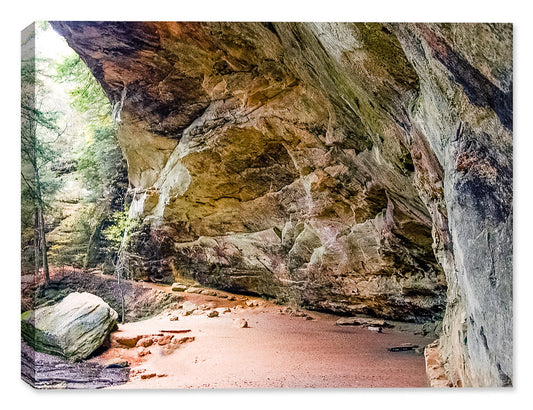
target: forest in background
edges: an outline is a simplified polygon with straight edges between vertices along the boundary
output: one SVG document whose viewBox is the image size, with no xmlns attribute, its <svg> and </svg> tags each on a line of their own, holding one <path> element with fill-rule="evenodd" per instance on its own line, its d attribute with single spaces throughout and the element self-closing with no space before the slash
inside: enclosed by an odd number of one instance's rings
<svg viewBox="0 0 533 410">
<path fill-rule="evenodd" d="M 73 50 L 67 55 L 55 56 L 43 55 L 37 46 L 36 55 L 23 58 L 21 68 L 22 87 L 21 100 L 22 133 L 21 146 L 21 257 L 23 273 L 41 273 L 49 280 L 48 266 L 70 266 L 89 269 L 97 267 L 109 273 L 115 270 L 118 254 L 128 226 L 132 223 L 128 218 L 127 203 L 127 191 L 128 185 L 126 163 L 116 139 L 111 106 L 104 92 L 85 64 Z M 46 23 L 36 24 L 35 37 L 26 40 L 39 42 L 39 38 L 53 29 Z"/>
</svg>

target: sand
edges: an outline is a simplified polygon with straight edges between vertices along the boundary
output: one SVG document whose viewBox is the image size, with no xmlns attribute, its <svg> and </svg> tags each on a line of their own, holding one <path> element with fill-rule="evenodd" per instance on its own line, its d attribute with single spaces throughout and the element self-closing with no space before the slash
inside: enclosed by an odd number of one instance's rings
<svg viewBox="0 0 533 410">
<path fill-rule="evenodd" d="M 103 361 L 113 358 L 121 358 L 129 361 L 132 371 L 128 384 L 112 388 L 135 389 L 259 388 L 310 388 L 399 387 L 428 387 L 423 355 L 414 351 L 390 352 L 386 349 L 404 343 L 411 343 L 423 346 L 430 343 L 431 339 L 414 334 L 408 325 L 406 331 L 385 328 L 381 334 L 359 326 L 336 326 L 337 315 L 305 311 L 313 320 L 284 313 L 285 308 L 260 299 L 237 296 L 240 300 L 235 301 L 202 295 L 182 293 L 184 300 L 213 307 L 232 306 L 231 313 L 222 313 L 219 317 L 209 318 L 205 314 L 180 317 L 178 321 L 171 321 L 168 312 L 144 321 L 119 325 L 119 335 L 153 334 L 165 330 L 191 330 L 178 337 L 194 337 L 194 341 L 182 344 L 172 354 L 165 354 L 162 347 L 156 345 L 149 348 L 152 353 L 139 359 L 136 349 L 111 348 L 92 360 Z M 246 318 L 249 328 L 235 328 L 234 319 Z M 250 299 L 262 305 L 258 307 L 245 306 Z"/>
</svg>

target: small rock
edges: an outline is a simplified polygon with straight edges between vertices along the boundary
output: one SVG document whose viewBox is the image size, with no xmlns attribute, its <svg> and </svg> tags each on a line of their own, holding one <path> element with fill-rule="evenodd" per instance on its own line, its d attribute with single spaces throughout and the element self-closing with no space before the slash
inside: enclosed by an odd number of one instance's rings
<svg viewBox="0 0 533 410">
<path fill-rule="evenodd" d="M 168 307 L 168 310 L 172 310 L 170 311 L 176 310 L 181 308 L 181 304 L 176 302 L 171 303 Z"/>
<path fill-rule="evenodd" d="M 336 325 L 342 326 L 349 325 L 365 326 L 388 327 L 394 327 L 382 319 L 367 318 L 355 317 L 344 317 L 336 320 Z"/>
<path fill-rule="evenodd" d="M 202 289 L 195 287 L 190 287 L 184 292 L 189 293 L 199 293 L 203 290 Z"/>
<path fill-rule="evenodd" d="M 218 297 L 221 298 L 228 298 L 228 295 L 224 294 L 218 294 Z"/>
<path fill-rule="evenodd" d="M 152 345 L 154 341 L 152 338 L 151 338 L 145 337 L 147 338 L 143 338 L 139 339 L 136 345 L 138 347 L 148 347 Z"/>
<path fill-rule="evenodd" d="M 171 343 L 175 345 L 183 344 L 186 343 L 191 342 L 195 340 L 195 337 L 184 337 L 180 338 L 176 338 L 172 339 Z"/>
<path fill-rule="evenodd" d="M 173 353 L 177 348 L 178 346 L 174 344 L 168 344 L 162 347 L 161 354 L 165 355 L 169 355 Z"/>
<path fill-rule="evenodd" d="M 403 351 L 414 350 L 420 346 L 409 343 L 405 343 L 398 346 L 396 346 L 386 349 L 390 352 L 396 352 Z"/>
<path fill-rule="evenodd" d="M 108 368 L 124 368 L 129 366 L 129 362 L 121 359 L 119 358 L 115 358 L 107 361 L 106 360 L 105 367 Z"/>
<path fill-rule="evenodd" d="M 118 334 L 113 333 L 112 335 L 111 333 L 111 347 L 127 348 L 131 348 L 135 347 L 141 336 L 137 335 L 133 336 L 126 336 Z"/>
<path fill-rule="evenodd" d="M 256 304 L 253 300 L 250 300 L 246 301 L 246 306 L 251 307 L 255 307 L 256 305 Z"/>
<path fill-rule="evenodd" d="M 207 313 L 207 317 L 211 318 L 219 316 L 219 312 L 216 310 L 212 310 Z"/>
<path fill-rule="evenodd" d="M 167 335 L 160 337 L 157 341 L 158 345 L 162 346 L 167 344 L 170 343 L 173 337 L 172 335 Z"/>
<path fill-rule="evenodd" d="M 379 327 L 369 326 L 366 328 L 370 331 L 377 333 L 382 333 L 382 327 Z"/>
<path fill-rule="evenodd" d="M 149 354 L 151 354 L 150 350 L 145 347 L 141 347 L 143 346 L 137 348 L 137 353 L 139 357 L 143 357 Z"/>
<path fill-rule="evenodd" d="M 306 320 L 314 320 L 316 319 L 310 316 L 306 316 Z"/>
<path fill-rule="evenodd" d="M 191 302 L 187 301 L 185 303 L 184 301 L 182 308 L 185 316 L 189 315 L 197 309 L 197 305 Z"/>
<path fill-rule="evenodd" d="M 156 373 L 146 373 L 141 375 L 141 379 L 148 379 L 156 377 Z"/>
<path fill-rule="evenodd" d="M 228 301 L 235 301 L 236 299 L 236 297 L 232 295 L 228 297 Z"/>
<path fill-rule="evenodd" d="M 214 296 L 215 298 L 218 294 L 217 292 L 209 289 L 204 289 L 206 290 L 202 290 L 201 293 L 202 294 L 209 296 Z"/>
<path fill-rule="evenodd" d="M 179 319 L 179 314 L 175 314 L 169 317 L 170 322 L 171 321 L 178 321 Z"/>
<path fill-rule="evenodd" d="M 291 316 L 296 317 L 305 317 L 308 315 L 305 312 L 298 310 L 293 312 L 292 311 Z"/>
<path fill-rule="evenodd" d="M 185 285 L 180 283 L 173 283 L 171 289 L 173 291 L 182 292 L 187 290 L 189 288 Z"/>
<path fill-rule="evenodd" d="M 233 322 L 233 327 L 238 328 L 248 328 L 248 322 L 243 318 L 239 318 L 241 319 L 234 319 Z"/>
<path fill-rule="evenodd" d="M 214 310 L 218 312 L 220 314 L 231 313 L 231 309 L 227 307 L 223 307 L 219 308 L 215 308 Z"/>
</svg>

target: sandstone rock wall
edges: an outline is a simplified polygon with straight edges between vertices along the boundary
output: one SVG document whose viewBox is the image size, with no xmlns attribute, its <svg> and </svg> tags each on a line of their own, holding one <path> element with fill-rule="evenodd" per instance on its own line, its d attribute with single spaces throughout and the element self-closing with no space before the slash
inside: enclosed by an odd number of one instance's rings
<svg viewBox="0 0 533 410">
<path fill-rule="evenodd" d="M 512 182 L 512 26 L 500 24 L 466 24 L 462 25 L 399 25 L 395 27 L 402 45 L 420 80 L 420 92 L 416 102 L 411 107 L 411 117 L 425 135 L 444 170 L 444 204 L 448 211 L 449 245 L 436 247 L 439 260 L 447 273 L 448 299 L 442 339 L 440 344 L 450 379 L 456 385 L 491 386 L 508 385 L 512 383 Z"/>
<path fill-rule="evenodd" d="M 227 289 L 254 292 L 311 307 L 349 313 L 369 313 L 392 318 L 418 321 L 439 319 L 447 305 L 440 350 L 454 385 L 499 385 L 511 382 L 511 354 L 507 346 L 511 330 L 512 126 L 512 30 L 510 25 L 443 25 L 319 23 L 174 23 L 54 22 L 54 26 L 87 63 L 114 103 L 120 143 L 128 160 L 128 170 L 135 197 L 130 211 L 143 219 L 144 225 L 131 245 L 145 260 L 141 274 L 159 275 L 170 282 L 174 277 L 191 276 L 206 284 Z"/>
</svg>

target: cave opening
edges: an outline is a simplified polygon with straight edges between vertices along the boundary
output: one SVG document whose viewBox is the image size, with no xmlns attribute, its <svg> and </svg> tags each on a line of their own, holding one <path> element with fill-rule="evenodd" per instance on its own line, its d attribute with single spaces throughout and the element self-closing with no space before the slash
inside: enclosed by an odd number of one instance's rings
<svg viewBox="0 0 533 410">
<path fill-rule="evenodd" d="M 47 238 L 51 270 L 51 280 L 39 286 L 37 304 L 27 299 L 23 311 L 60 302 L 75 289 L 97 294 L 116 311 L 125 332 L 133 332 L 142 320 L 154 330 L 153 316 L 169 321 L 168 330 L 184 322 L 196 336 L 176 339 L 135 340 L 135 362 L 148 360 L 152 344 L 171 358 L 180 343 L 209 348 L 198 333 L 205 329 L 231 358 L 230 346 L 220 339 L 236 337 L 215 323 L 231 323 L 232 331 L 250 329 L 244 340 L 257 345 L 258 365 L 274 381 L 252 380 L 254 386 L 276 386 L 282 379 L 270 365 L 279 338 L 290 347 L 286 363 L 300 362 L 317 372 L 298 352 L 298 341 L 315 353 L 327 338 L 336 355 L 333 385 L 307 376 L 281 386 L 354 386 L 344 372 L 365 362 L 362 356 L 343 364 L 342 351 L 357 351 L 357 343 L 375 344 L 372 356 L 381 363 L 399 349 L 411 352 L 399 361 L 410 371 L 404 380 L 379 374 L 381 386 L 428 385 L 418 370 L 426 366 L 420 347 L 439 339 L 445 348 L 425 349 L 427 357 L 454 357 L 454 365 L 464 362 L 463 351 L 450 353 L 443 330 L 443 318 L 455 327 L 464 307 L 447 303 L 462 292 L 451 272 L 456 272 L 449 218 L 460 221 L 445 194 L 454 175 L 419 117 L 426 114 L 428 76 L 415 62 L 420 58 L 409 41 L 429 38 L 425 26 L 380 24 L 340 24 L 334 31 L 328 24 L 287 23 L 57 22 L 42 30 L 41 36 L 61 36 L 67 55 L 43 68 L 53 80 L 42 87 L 69 94 L 69 104 L 46 106 L 58 113 L 61 108 L 71 113 L 59 118 L 67 131 L 59 140 L 41 136 L 56 157 L 49 165 L 50 177 L 62 182 L 47 198 L 53 211 L 47 217 Z M 483 179 L 490 203 L 495 182 L 486 176 L 506 162 L 497 153 L 460 186 L 470 193 L 475 181 Z M 434 377 L 447 385 L 462 385 L 474 376 L 452 372 Z M 28 270 L 39 264 L 30 232 L 26 241 Z M 116 354 L 125 344 L 114 337 L 109 353 L 99 351 L 100 355 Z M 487 152 L 490 130 L 478 147 L 467 145 L 470 151 Z M 475 160 L 465 157 L 457 172 L 469 172 Z M 369 369 L 360 386 L 369 386 L 374 373 Z M 169 370 L 174 387 L 186 381 Z M 506 222 L 510 207 L 502 207 L 499 223 Z M 485 346 L 492 334 L 480 324 Z M 227 379 L 214 386 L 234 386 Z M 34 226 L 29 210 L 28 233 Z M 467 209 L 469 196 L 459 198 Z M 442 62 L 443 56 L 437 53 L 432 59 Z M 145 380 L 140 373 L 133 383 Z M 189 377 L 201 377 L 192 369 Z M 26 297 L 36 289 L 28 286 Z M 482 212 L 494 214 L 488 206 Z"/>
</svg>

